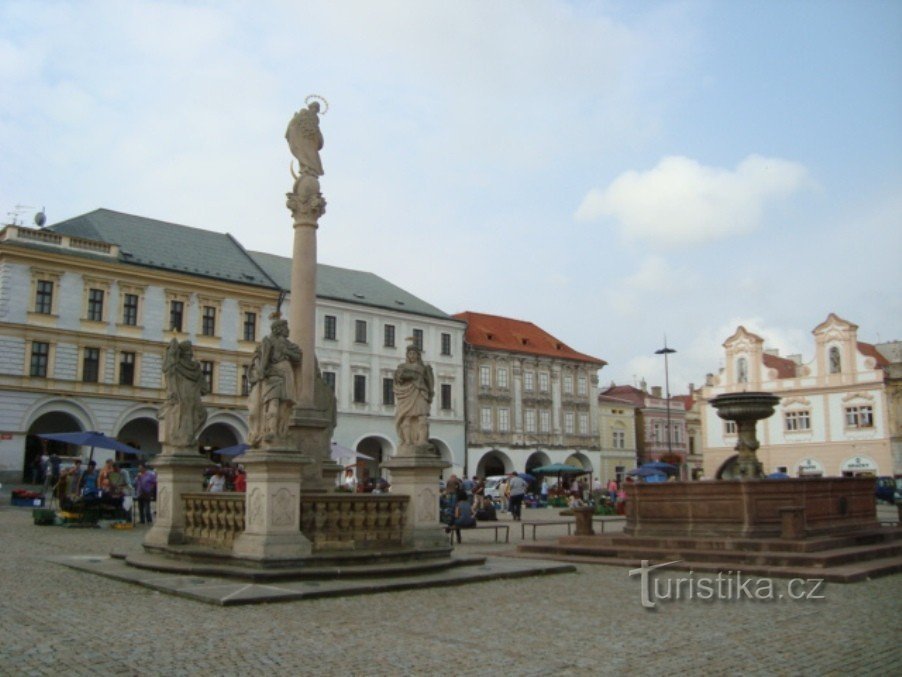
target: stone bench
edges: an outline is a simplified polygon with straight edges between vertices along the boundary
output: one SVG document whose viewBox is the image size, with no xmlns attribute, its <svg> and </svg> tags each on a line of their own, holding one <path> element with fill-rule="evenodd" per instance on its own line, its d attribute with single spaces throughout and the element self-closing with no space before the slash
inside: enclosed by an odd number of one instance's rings
<svg viewBox="0 0 902 677">
<path fill-rule="evenodd" d="M 559 526 L 566 525 L 567 527 L 568 535 L 572 534 L 572 529 L 575 524 L 575 520 L 557 520 L 555 521 L 547 521 L 521 522 L 521 539 L 525 540 L 526 528 L 531 526 L 532 530 L 532 540 L 536 541 L 536 530 L 538 527 L 549 526 Z"/>
<path fill-rule="evenodd" d="M 459 532 L 475 530 L 494 530 L 495 542 L 499 542 L 499 533 L 502 529 L 505 534 L 505 543 L 509 543 L 509 525 L 502 523 L 493 523 L 485 522 L 483 523 L 478 523 L 474 526 L 457 528 L 453 527 L 447 527 L 447 531 L 449 536 L 449 540 L 453 541 L 456 532 L 458 535 L 458 542 L 460 542 Z"/>
</svg>

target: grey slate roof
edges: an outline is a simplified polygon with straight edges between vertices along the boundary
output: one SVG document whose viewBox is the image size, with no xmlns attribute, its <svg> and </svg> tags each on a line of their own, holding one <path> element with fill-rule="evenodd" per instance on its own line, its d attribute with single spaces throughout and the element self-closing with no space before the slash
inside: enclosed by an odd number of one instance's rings
<svg viewBox="0 0 902 677">
<path fill-rule="evenodd" d="M 236 239 L 228 235 L 104 209 L 99 209 L 47 227 L 54 232 L 120 245 L 120 262 L 201 276 L 221 280 L 290 290 L 291 259 L 266 253 L 246 251 Z M 372 273 L 317 264 L 317 297 L 455 321 L 452 317 L 439 309 Z"/>
</svg>

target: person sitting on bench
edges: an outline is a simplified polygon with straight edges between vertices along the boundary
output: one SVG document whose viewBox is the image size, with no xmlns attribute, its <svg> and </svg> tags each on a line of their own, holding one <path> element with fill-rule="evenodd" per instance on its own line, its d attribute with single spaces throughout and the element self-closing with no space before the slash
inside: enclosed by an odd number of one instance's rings
<svg viewBox="0 0 902 677">
<path fill-rule="evenodd" d="M 495 506 L 491 499 L 485 499 L 481 508 L 477 510 L 475 516 L 477 521 L 497 521 L 497 514 Z"/>
<path fill-rule="evenodd" d="M 461 487 L 457 494 L 457 500 L 454 507 L 454 520 L 451 526 L 446 528 L 446 532 L 452 529 L 456 532 L 457 542 L 461 544 L 461 538 L 460 529 L 476 526 L 476 520 L 473 515 L 472 506 L 466 493 Z"/>
</svg>

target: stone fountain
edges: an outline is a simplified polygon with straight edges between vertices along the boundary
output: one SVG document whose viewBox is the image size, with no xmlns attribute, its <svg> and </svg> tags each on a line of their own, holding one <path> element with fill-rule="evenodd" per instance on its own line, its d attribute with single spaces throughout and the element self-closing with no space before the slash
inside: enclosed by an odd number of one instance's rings
<svg viewBox="0 0 902 677">
<path fill-rule="evenodd" d="M 719 417 L 737 424 L 738 442 L 735 449 L 738 453 L 738 473 L 741 478 L 764 478 L 762 465 L 757 458 L 756 453 L 760 445 L 756 435 L 757 422 L 770 417 L 774 413 L 774 409 L 781 399 L 771 393 L 759 392 L 723 393 L 709 402 L 717 411 Z"/>
</svg>

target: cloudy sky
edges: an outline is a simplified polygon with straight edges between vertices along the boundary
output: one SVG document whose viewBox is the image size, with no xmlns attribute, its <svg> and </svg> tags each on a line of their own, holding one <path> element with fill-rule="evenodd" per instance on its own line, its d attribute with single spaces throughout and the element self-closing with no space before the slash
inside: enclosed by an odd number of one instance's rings
<svg viewBox="0 0 902 677">
<path fill-rule="evenodd" d="M 326 98 L 323 192 L 330 205 L 318 231 L 321 262 L 375 272 L 450 313 L 469 310 L 531 320 L 578 350 L 608 360 L 600 382 L 663 384 L 662 337 L 678 351 L 669 364 L 674 394 L 723 365 L 721 343 L 742 323 L 782 352 L 813 355 L 812 329 L 832 312 L 858 324 L 860 341 L 902 340 L 902 4 L 893 0 L 611 2 L 425 0 L 302 2 L 0 1 L 0 217 L 20 205 L 45 208 L 52 223 L 101 207 L 233 234 L 248 248 L 288 256 L 293 232 L 283 195 L 292 186 L 284 127 L 311 92 Z M 19 218 L 29 223 L 34 209 L 23 209 Z"/>
</svg>

